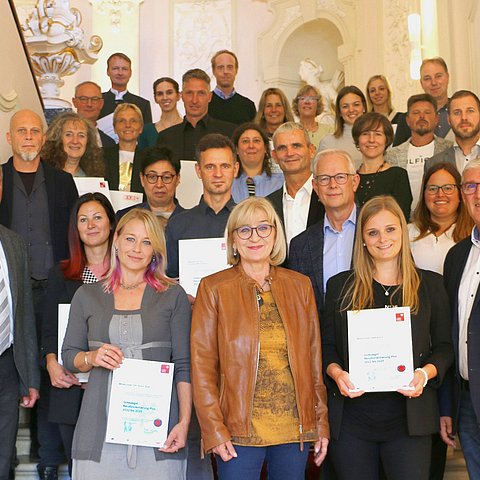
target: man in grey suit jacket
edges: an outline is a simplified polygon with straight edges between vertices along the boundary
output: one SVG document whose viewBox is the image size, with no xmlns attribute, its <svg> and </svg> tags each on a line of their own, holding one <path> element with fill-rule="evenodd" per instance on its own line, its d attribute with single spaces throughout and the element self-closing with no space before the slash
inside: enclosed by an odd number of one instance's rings
<svg viewBox="0 0 480 480">
<path fill-rule="evenodd" d="M 288 267 L 306 275 L 311 279 L 319 313 L 323 308 L 326 285 L 329 278 L 342 271 L 350 269 L 351 265 L 357 213 L 357 209 L 354 202 L 355 196 L 360 180 L 352 160 L 347 152 L 340 150 L 324 150 L 316 155 L 313 162 L 313 187 L 325 209 L 325 214 L 321 220 L 293 238 L 290 244 Z"/>
<path fill-rule="evenodd" d="M 18 400 L 21 396 L 21 405 L 25 408 L 32 408 L 39 397 L 40 374 L 38 360 L 36 329 L 31 290 L 27 250 L 21 237 L 12 231 L 0 225 L 0 275 L 7 290 L 9 317 L 9 329 L 0 331 L 1 344 L 0 357 L 0 430 L 1 434 L 0 451 L 0 480 L 8 480 L 11 462 L 15 445 L 18 420 Z M 2 191 L 1 184 L 2 178 L 0 166 L 0 200 Z"/>
<path fill-rule="evenodd" d="M 464 168 L 469 161 L 480 156 L 480 100 L 476 94 L 467 90 L 456 91 L 449 101 L 448 119 L 455 136 L 455 140 L 453 146 L 434 156 L 425 162 L 425 172 L 433 165 L 443 162 L 450 163 L 456 166 L 461 174 Z"/>
<path fill-rule="evenodd" d="M 437 102 L 430 94 L 418 94 L 410 97 L 407 104 L 408 108 L 406 116 L 406 121 L 411 131 L 411 137 L 405 142 L 400 145 L 388 150 L 385 156 L 385 160 L 392 165 L 398 166 L 407 170 L 413 197 L 412 211 L 414 209 L 420 196 L 422 180 L 424 169 L 424 164 L 426 160 L 450 147 L 452 142 L 439 137 L 434 134 L 439 118 L 437 111 Z"/>
</svg>

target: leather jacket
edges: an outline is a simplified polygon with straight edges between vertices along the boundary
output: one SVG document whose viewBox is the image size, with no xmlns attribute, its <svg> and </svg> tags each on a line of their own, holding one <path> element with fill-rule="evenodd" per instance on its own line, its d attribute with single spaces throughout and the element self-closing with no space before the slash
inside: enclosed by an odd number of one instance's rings
<svg viewBox="0 0 480 480">
<path fill-rule="evenodd" d="M 256 295 L 256 283 L 238 265 L 231 268 L 209 276 L 201 281 L 193 308 L 191 339 L 191 369 L 194 403 L 201 428 L 204 451 L 209 452 L 213 448 L 236 437 L 248 437 L 251 433 L 251 419 L 259 355 L 259 312 Z M 306 276 L 290 270 L 272 266 L 269 279 L 272 293 L 286 332 L 289 363 L 293 378 L 299 419 L 299 441 L 303 445 L 302 432 L 316 430 L 319 437 L 329 438 L 326 389 L 322 377 L 321 348 L 319 324 L 313 291 L 310 281 Z"/>
</svg>

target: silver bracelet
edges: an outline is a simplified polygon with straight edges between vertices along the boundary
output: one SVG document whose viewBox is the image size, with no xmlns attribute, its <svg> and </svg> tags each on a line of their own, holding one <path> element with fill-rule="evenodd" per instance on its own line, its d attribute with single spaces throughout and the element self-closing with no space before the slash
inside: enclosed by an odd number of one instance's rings
<svg viewBox="0 0 480 480">
<path fill-rule="evenodd" d="M 423 387 L 424 389 L 427 384 L 429 379 L 428 376 L 428 375 L 425 369 L 423 368 L 416 368 L 415 371 L 421 371 L 423 374 L 425 378 L 425 380 L 423 384 Z"/>
</svg>

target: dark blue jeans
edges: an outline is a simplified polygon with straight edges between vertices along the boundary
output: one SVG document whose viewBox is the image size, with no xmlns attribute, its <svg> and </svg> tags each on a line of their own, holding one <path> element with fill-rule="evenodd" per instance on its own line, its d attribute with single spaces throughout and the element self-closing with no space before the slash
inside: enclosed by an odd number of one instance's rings
<svg viewBox="0 0 480 480">
<path fill-rule="evenodd" d="M 259 479 L 264 461 L 267 463 L 267 476 L 268 480 L 304 480 L 307 460 L 310 447 L 310 443 L 304 443 L 304 451 L 301 451 L 299 443 L 291 443 L 264 447 L 234 446 L 238 456 L 227 462 L 223 462 L 219 456 L 216 456 L 217 464 L 217 468 L 219 480 L 236 480 L 243 479 L 254 480 Z"/>
<path fill-rule="evenodd" d="M 480 429 L 478 424 L 478 420 L 474 411 L 469 391 L 461 390 L 460 408 L 458 422 L 458 432 L 470 479 L 480 479 Z"/>
</svg>

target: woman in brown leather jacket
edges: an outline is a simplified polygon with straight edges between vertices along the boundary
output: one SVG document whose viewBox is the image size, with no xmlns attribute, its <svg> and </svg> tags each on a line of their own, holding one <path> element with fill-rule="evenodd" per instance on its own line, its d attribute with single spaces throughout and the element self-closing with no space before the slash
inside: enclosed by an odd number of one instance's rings
<svg viewBox="0 0 480 480">
<path fill-rule="evenodd" d="M 303 479 L 310 443 L 314 444 L 315 462 L 319 465 L 325 457 L 329 438 L 325 388 L 322 377 L 319 324 L 312 287 L 308 278 L 296 272 L 277 267 L 285 258 L 286 246 L 284 233 L 279 219 L 270 203 L 263 198 L 249 197 L 234 208 L 227 223 L 227 255 L 231 268 L 204 278 L 200 284 L 193 310 L 191 341 L 192 359 L 192 378 L 195 406 L 201 428 L 204 451 L 216 453 L 219 479 L 259 478 L 263 464 L 266 460 L 270 479 Z"/>
</svg>

